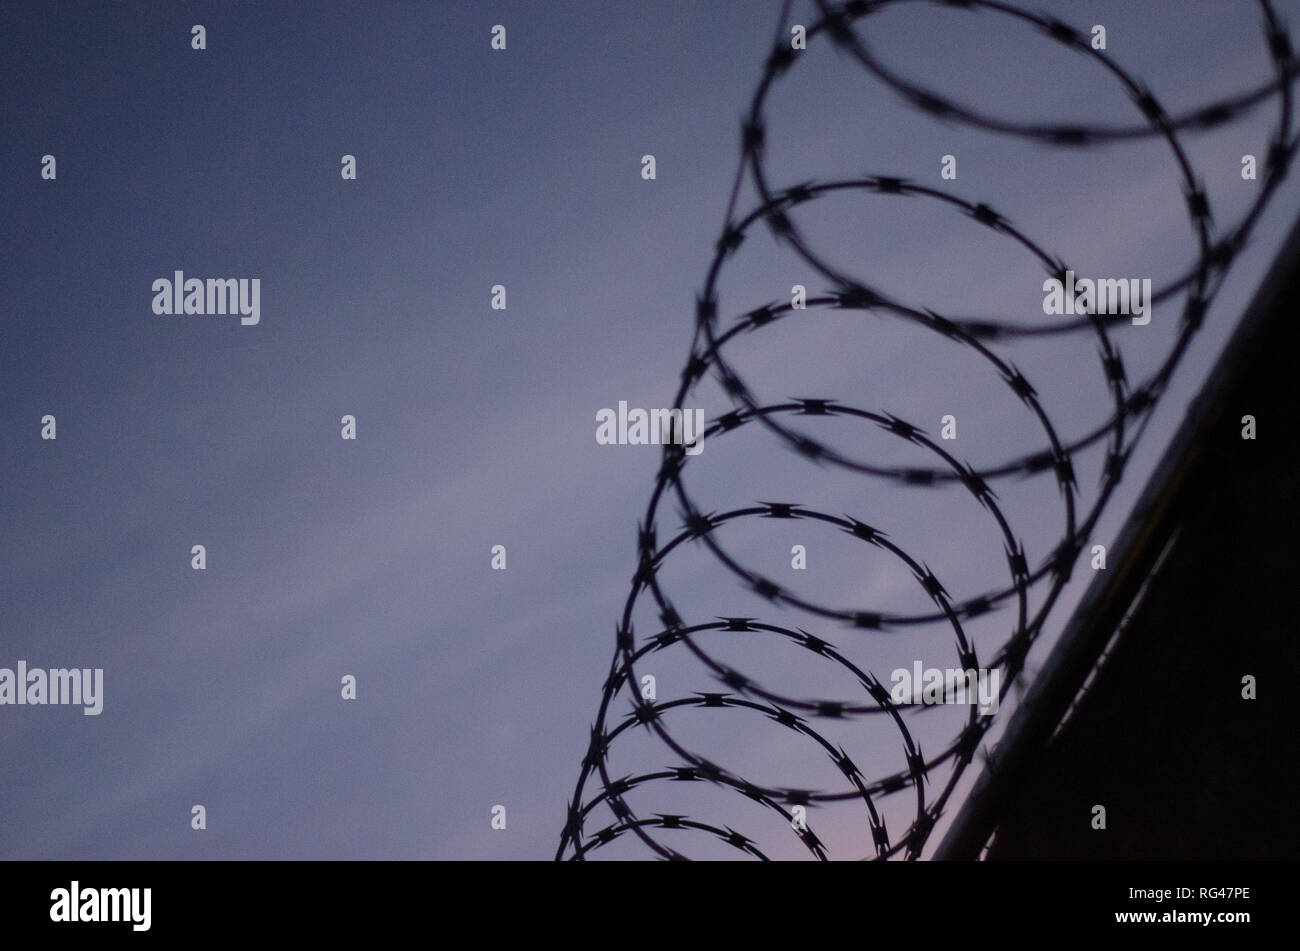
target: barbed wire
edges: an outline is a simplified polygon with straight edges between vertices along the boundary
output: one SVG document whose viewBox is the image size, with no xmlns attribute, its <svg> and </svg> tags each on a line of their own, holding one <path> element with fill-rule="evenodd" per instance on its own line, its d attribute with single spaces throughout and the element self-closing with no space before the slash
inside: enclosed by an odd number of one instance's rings
<svg viewBox="0 0 1300 951">
<path fill-rule="evenodd" d="M 1037 327 L 910 306 L 829 264 L 804 235 L 796 211 L 819 201 L 854 192 L 934 201 L 1024 248 L 1050 276 L 1064 282 L 1069 266 L 991 206 L 885 174 L 773 188 L 765 164 L 765 107 L 772 88 L 795 68 L 800 56 L 784 35 L 790 4 L 785 0 L 773 46 L 742 124 L 740 161 L 722 229 L 695 312 L 695 332 L 673 405 L 678 410 L 710 374 L 730 399 L 733 409 L 710 421 L 702 437 L 710 443 L 739 430 L 763 427 L 802 459 L 906 487 L 962 486 L 991 521 L 1002 542 L 1010 583 L 955 600 L 923 559 L 864 521 L 791 502 L 759 502 L 720 512 L 702 512 L 686 489 L 686 447 L 669 439 L 637 537 L 638 564 L 616 633 L 616 646 L 555 858 L 579 860 L 629 834 L 662 859 L 687 858 L 667 841 L 684 830 L 709 835 L 745 855 L 767 859 L 754 838 L 723 825 L 674 814 L 638 815 L 627 800 L 632 792 L 661 783 L 707 784 L 745 798 L 779 817 L 817 860 L 831 858 L 831 848 L 792 809 L 834 802 L 861 803 L 876 858 L 917 858 L 995 717 L 971 704 L 963 725 L 936 754 L 925 756 L 884 684 L 829 641 L 806 630 L 751 617 L 717 617 L 688 623 L 673 606 L 659 573 L 669 555 L 689 544 L 700 544 L 745 587 L 772 605 L 783 605 L 859 631 L 894 632 L 939 622 L 951 628 L 962 670 L 981 667 L 964 624 L 999 610 L 1015 615 L 1011 633 L 984 664 L 1002 672 L 999 700 L 1009 692 L 1125 469 L 1126 464 L 1225 278 L 1291 164 L 1299 141 L 1292 134 L 1292 82 L 1300 70 L 1289 36 L 1269 0 L 1257 0 L 1273 80 L 1176 114 L 1165 111 L 1153 92 L 1068 23 L 997 0 L 814 0 L 820 18 L 805 30 L 809 45 L 824 39 L 926 116 L 1056 148 L 1077 148 L 1147 139 L 1162 140 L 1174 157 L 1198 254 L 1179 276 L 1150 293 L 1151 306 L 1183 295 L 1178 331 L 1169 352 L 1147 378 L 1131 382 L 1111 327 L 1098 312 Z M 831 291 L 807 298 L 805 306 L 897 317 L 971 351 L 987 363 L 1041 427 L 1044 448 L 980 469 L 953 456 L 911 421 L 826 398 L 765 402 L 726 356 L 729 342 L 778 324 L 796 309 L 790 301 L 775 301 L 746 312 L 727 329 L 720 327 L 717 285 L 724 265 L 760 223 L 830 284 Z M 887 67 L 864 40 L 861 21 L 885 9 L 906 4 L 986 12 L 1026 24 L 1067 49 L 1096 61 L 1123 89 L 1142 118 L 1137 125 L 1023 123 L 989 115 L 942 96 Z M 934 608 L 911 614 L 828 605 L 778 584 L 734 557 L 716 537 L 720 526 L 757 518 L 817 523 L 837 529 L 904 565 Z M 731 716 L 760 716 L 819 748 L 847 782 L 843 789 L 762 786 L 692 750 L 668 725 L 682 709 L 730 711 Z M 1089 332 L 1094 336 L 1102 375 L 1114 408 L 1074 439 L 1060 436 L 1030 381 L 993 346 L 1017 338 Z M 1183 147 L 1182 136 L 1224 125 L 1273 100 L 1279 111 L 1256 197 L 1234 225 L 1216 230 L 1209 199 Z M 702 642 L 719 634 L 777 638 L 846 672 L 865 694 L 854 700 L 797 697 L 763 684 L 706 651 Z M 1012 478 L 1053 478 L 1063 504 L 1064 527 L 1047 557 L 1032 568 L 990 482 Z M 897 466 L 853 458 L 798 429 L 798 416 L 867 424 L 932 456 L 931 467 Z M 636 689 L 638 664 L 647 656 L 681 645 L 727 690 L 661 701 L 643 699 Z M 891 723 L 901 743 L 905 768 L 866 771 L 809 720 L 862 718 Z M 675 765 L 614 778 L 608 753 L 617 739 L 640 726 L 679 759 Z M 1073 461 L 1077 452 L 1104 443 L 1106 455 L 1096 500 L 1084 511 Z M 908 790 L 916 800 L 907 829 L 892 837 L 877 803 Z M 654 634 L 638 638 L 633 629 L 633 613 L 648 594 L 659 623 Z M 676 502 L 684 526 L 662 544 L 655 525 L 667 502 Z M 748 214 L 734 212 L 746 174 L 760 201 Z M 947 780 L 927 797 L 930 778 L 946 764 Z M 622 693 L 633 707 L 615 723 L 614 704 Z M 1031 610 L 1030 590 L 1043 587 L 1042 604 Z M 604 808 L 612 815 L 603 824 L 594 817 Z"/>
</svg>

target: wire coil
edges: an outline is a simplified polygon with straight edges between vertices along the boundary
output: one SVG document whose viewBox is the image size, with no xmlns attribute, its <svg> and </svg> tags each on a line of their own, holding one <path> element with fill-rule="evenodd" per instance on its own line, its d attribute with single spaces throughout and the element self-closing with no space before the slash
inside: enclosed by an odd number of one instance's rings
<svg viewBox="0 0 1300 951">
<path fill-rule="evenodd" d="M 1257 0 L 1273 80 L 1178 114 L 1167 113 L 1153 92 L 1073 27 L 999 0 L 814 0 L 820 17 L 807 30 L 808 42 L 828 41 L 923 114 L 1029 142 L 1067 148 L 1149 139 L 1163 141 L 1176 163 L 1199 255 L 1177 277 L 1152 291 L 1152 304 L 1182 299 L 1175 342 L 1151 375 L 1130 382 L 1114 329 L 1098 314 L 1028 326 L 912 306 L 829 264 L 804 233 L 798 218 L 804 207 L 854 192 L 934 201 L 1024 248 L 1050 277 L 1064 278 L 1069 266 L 993 208 L 897 177 L 877 175 L 776 188 L 764 164 L 768 94 L 795 66 L 799 55 L 778 35 L 742 124 L 740 164 L 724 227 L 696 305 L 694 338 L 673 406 L 681 410 L 699 382 L 712 375 L 733 406 L 709 423 L 703 437 L 710 442 L 744 427 L 764 429 L 800 458 L 909 488 L 959 486 L 972 498 L 1002 538 L 1008 581 L 994 588 L 954 599 L 920 556 L 860 519 L 791 503 L 752 503 L 721 512 L 703 512 L 686 488 L 687 453 L 669 441 L 638 534 L 638 565 L 617 631 L 616 648 L 561 836 L 557 859 L 584 860 L 614 840 L 634 836 L 659 858 L 686 859 L 673 829 L 709 834 L 745 856 L 768 858 L 756 840 L 729 827 L 680 815 L 638 813 L 631 802 L 637 789 L 665 782 L 706 783 L 737 794 L 780 817 L 814 859 L 829 859 L 832 846 L 794 818 L 793 807 L 850 801 L 862 804 L 874 852 L 865 858 L 917 857 L 995 717 L 972 706 L 960 731 L 937 753 L 926 757 L 881 680 L 828 641 L 801 628 L 741 616 L 694 620 L 680 617 L 659 574 L 667 558 L 687 544 L 701 544 L 742 585 L 767 600 L 858 631 L 898 631 L 935 623 L 950 627 L 963 669 L 980 666 L 966 622 L 999 610 L 1013 616 L 1012 632 L 983 666 L 1000 670 L 1003 694 L 1009 689 L 1122 475 L 1127 461 L 1229 270 L 1289 168 L 1298 143 L 1292 132 L 1292 84 L 1298 69 L 1288 34 L 1268 0 Z M 792 314 L 790 301 L 773 302 L 749 311 L 724 330 L 719 316 L 718 279 L 727 261 L 760 225 L 829 283 L 830 292 L 807 299 L 806 306 L 896 316 L 969 350 L 986 363 L 1041 427 L 1041 449 L 980 468 L 957 458 L 903 417 L 825 398 L 765 402 L 728 357 L 728 344 L 741 335 L 760 333 Z M 864 20 L 903 3 L 981 11 L 1029 25 L 1061 46 L 1095 61 L 1129 96 L 1140 120 L 1121 125 L 1033 123 L 992 116 L 941 96 L 885 66 L 866 41 Z M 905 566 L 932 607 L 912 614 L 837 607 L 779 585 L 739 560 L 716 536 L 722 525 L 755 518 L 797 520 L 830 526 Z M 731 709 L 767 719 L 821 749 L 845 779 L 842 789 L 820 790 L 762 786 L 692 749 L 674 726 L 677 710 Z M 1024 336 L 1091 334 L 1112 406 L 1080 437 L 1059 435 L 1031 382 L 997 348 Z M 1272 100 L 1279 110 L 1257 195 L 1241 219 L 1228 229 L 1215 229 L 1210 203 L 1182 144 L 1185 136 L 1222 125 Z M 800 698 L 758 682 L 707 652 L 702 644 L 717 631 L 782 639 L 847 673 L 864 691 L 860 702 Z M 1060 494 L 1066 523 L 1049 555 L 1032 566 L 991 485 L 1010 477 L 1053 479 Z M 856 426 L 872 426 L 932 457 L 930 466 L 897 466 L 850 456 L 800 430 L 800 417 L 834 418 Z M 725 690 L 650 702 L 636 693 L 637 671 L 647 655 L 671 648 L 689 651 Z M 882 717 L 898 731 L 906 766 L 885 772 L 855 762 L 815 721 Z M 635 727 L 651 731 L 678 763 L 615 778 L 608 763 L 611 746 Z M 1074 454 L 1100 444 L 1107 452 L 1099 492 L 1089 507 L 1080 499 Z M 895 794 L 915 803 L 907 830 L 891 837 L 877 803 Z M 661 625 L 641 637 L 632 630 L 633 609 L 647 597 Z M 683 513 L 684 527 L 665 540 L 654 527 L 670 502 Z M 760 200 L 741 216 L 734 207 L 746 175 Z M 946 763 L 947 779 L 927 797 L 928 778 Z M 620 718 L 613 708 L 621 693 L 632 701 L 631 712 Z M 1029 591 L 1042 588 L 1042 603 L 1031 609 Z"/>
</svg>

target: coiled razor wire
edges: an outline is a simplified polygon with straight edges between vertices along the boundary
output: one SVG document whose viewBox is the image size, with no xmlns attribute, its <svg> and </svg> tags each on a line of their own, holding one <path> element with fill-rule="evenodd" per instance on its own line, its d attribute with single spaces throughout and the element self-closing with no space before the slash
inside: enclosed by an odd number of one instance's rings
<svg viewBox="0 0 1300 951">
<path fill-rule="evenodd" d="M 822 36 L 923 113 L 952 122 L 1058 147 L 1077 147 L 1154 137 L 1165 140 L 1178 169 L 1199 254 L 1184 273 L 1151 293 L 1152 305 L 1182 295 L 1181 323 L 1168 356 L 1145 381 L 1131 383 L 1112 333 L 1098 313 L 1033 327 L 909 307 L 828 264 L 803 235 L 794 213 L 809 203 L 851 192 L 934 200 L 1024 247 L 1050 275 L 1064 282 L 1068 266 L 992 208 L 896 177 L 879 175 L 775 189 L 766 174 L 764 108 L 769 92 L 795 65 L 798 55 L 779 31 L 741 130 L 741 158 L 721 236 L 696 308 L 695 335 L 673 406 L 679 410 L 706 375 L 713 374 L 734 405 L 705 428 L 707 442 L 743 427 L 763 427 L 801 457 L 902 486 L 961 484 L 993 521 L 1003 540 L 1010 583 L 959 601 L 952 598 L 925 562 L 864 521 L 791 503 L 765 502 L 708 514 L 696 507 L 685 486 L 685 447 L 668 441 L 638 536 L 638 565 L 617 631 L 615 652 L 555 858 L 580 860 L 621 837 L 634 835 L 659 858 L 684 859 L 676 829 L 706 834 L 753 858 L 768 858 L 753 839 L 731 828 L 678 815 L 637 815 L 628 795 L 646 785 L 668 782 L 710 783 L 774 812 L 817 860 L 832 854 L 808 823 L 793 821 L 792 807 L 844 801 L 861 803 L 877 858 L 918 858 L 959 779 L 995 718 L 972 705 L 963 727 L 937 755 L 924 755 L 880 680 L 816 634 L 743 616 L 686 623 L 660 584 L 659 567 L 686 543 L 700 543 L 745 586 L 765 598 L 862 631 L 891 631 L 940 622 L 951 626 L 962 669 L 980 667 L 962 623 L 1004 607 L 1015 612 L 1014 630 L 985 665 L 1002 672 L 999 700 L 1009 691 L 1160 398 L 1239 252 L 1289 167 L 1298 143 L 1292 135 L 1292 82 L 1300 65 L 1270 0 L 1257 0 L 1274 77 L 1270 82 L 1176 115 L 1166 112 L 1153 93 L 1068 23 L 997 0 L 814 0 L 820 16 L 806 31 L 809 43 Z M 791 314 L 792 302 L 774 302 L 745 313 L 727 330 L 720 329 L 716 284 L 723 265 L 760 223 L 830 283 L 832 290 L 805 305 L 897 316 L 971 349 L 987 362 L 1043 428 L 1044 449 L 982 469 L 963 463 L 906 420 L 824 398 L 765 403 L 726 358 L 726 345 L 739 335 L 758 332 Z M 861 21 L 882 10 L 906 3 L 983 11 L 1020 21 L 1074 52 L 1092 58 L 1124 88 L 1142 120 L 1122 126 L 1023 123 L 988 115 L 938 95 L 885 66 L 866 43 Z M 814 521 L 833 527 L 905 564 L 935 608 L 912 614 L 839 608 L 811 601 L 746 567 L 721 545 L 714 531 L 725 523 L 754 518 Z M 845 788 L 827 790 L 763 787 L 692 750 L 669 727 L 680 708 L 712 708 L 769 720 L 819 746 L 844 776 Z M 1095 334 L 1102 374 L 1114 404 L 1107 417 L 1082 436 L 1065 440 L 1057 432 L 1029 380 L 992 348 L 998 342 L 1019 337 L 1087 332 Z M 1237 224 L 1214 237 L 1210 202 L 1187 157 L 1179 137 L 1225 124 L 1272 99 L 1280 111 L 1257 196 Z M 711 657 L 701 644 L 715 631 L 781 638 L 848 672 L 864 691 L 861 703 L 788 696 Z M 1043 475 L 1056 480 L 1066 520 L 1054 551 L 1032 568 L 989 484 L 992 480 Z M 798 416 L 833 417 L 879 429 L 934 456 L 933 467 L 894 467 L 852 458 L 796 429 Z M 887 716 L 901 738 L 906 768 L 871 776 L 809 721 L 815 718 L 846 719 Z M 637 665 L 648 655 L 678 645 L 692 653 L 727 690 L 662 701 L 643 700 L 637 691 Z M 613 743 L 635 727 L 649 728 L 680 763 L 620 779 L 612 777 L 607 757 Z M 1104 441 L 1107 448 L 1098 498 L 1090 510 L 1079 512 L 1073 454 Z M 900 792 L 915 799 L 914 818 L 901 835 L 890 836 L 876 803 Z M 648 593 L 662 626 L 647 638 L 634 635 L 633 610 Z M 664 500 L 675 499 L 686 524 L 666 541 L 654 529 Z M 747 171 L 761 200 L 751 212 L 737 217 L 734 209 Z M 950 775 L 935 796 L 926 798 L 927 777 L 946 763 Z M 633 708 L 615 724 L 614 700 L 626 690 Z M 1030 614 L 1029 592 L 1042 582 L 1044 602 Z"/>
</svg>

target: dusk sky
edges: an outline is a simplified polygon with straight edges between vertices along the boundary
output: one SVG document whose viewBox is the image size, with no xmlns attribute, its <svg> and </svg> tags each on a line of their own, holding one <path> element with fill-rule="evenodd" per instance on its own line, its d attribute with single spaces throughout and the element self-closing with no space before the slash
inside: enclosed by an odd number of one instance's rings
<svg viewBox="0 0 1300 951">
<path fill-rule="evenodd" d="M 740 126 L 778 26 L 778 2 L 435 2 L 368 3 L 7 4 L 0 11 L 4 289 L 0 334 L 0 666 L 104 668 L 103 714 L 66 706 L 0 706 L 0 857 L 19 859 L 548 859 L 554 855 L 636 563 L 636 534 L 660 459 L 658 447 L 597 445 L 597 410 L 671 406 L 737 165 Z M 1052 148 L 927 119 L 817 36 L 768 101 L 768 173 L 776 185 L 894 174 L 994 208 L 1082 275 L 1171 280 L 1196 259 L 1179 177 L 1166 145 L 1152 138 L 1084 150 Z M 938 431 L 945 413 L 957 417 L 955 455 L 986 467 L 1045 447 L 1041 430 L 986 363 L 890 317 L 812 309 L 738 341 L 732 356 L 763 398 L 831 397 Z M 1064 319 L 1042 314 L 1042 267 L 1023 248 L 932 201 L 854 194 L 801 208 L 798 222 L 835 264 L 918 308 L 1032 324 Z M 917 1 L 869 17 L 861 29 L 887 62 L 935 89 L 1000 116 L 1129 125 L 1142 117 L 1110 76 L 1018 23 Z M 758 428 L 707 446 L 686 468 L 704 510 L 786 499 L 861 517 L 925 560 L 957 599 L 1006 584 L 1005 557 L 987 516 L 957 489 L 901 489 L 803 462 Z M 1178 113 L 1271 79 L 1257 8 L 1251 3 L 1040 0 L 1034 5 L 1082 28 L 1105 24 L 1109 53 Z M 1300 195 L 1295 179 L 1282 184 L 1193 343 L 1095 534 L 1109 544 L 1292 222 Z M 910 574 L 816 529 L 745 525 L 722 537 L 747 562 L 824 600 L 880 611 L 926 608 Z M 999 345 L 1033 383 L 1063 438 L 1084 435 L 1111 412 L 1093 337 L 1080 334 Z M 773 785 L 838 787 L 834 769 L 761 723 L 685 718 L 679 734 Z M 1185 138 L 1221 230 L 1233 226 L 1262 185 L 1240 176 L 1242 155 L 1264 156 L 1279 113 L 1271 99 L 1228 126 Z M 759 226 L 718 283 L 722 325 L 804 283 L 815 297 L 827 283 Z M 767 610 L 773 623 L 809 626 L 809 618 L 759 602 L 697 546 L 664 570 L 677 608 L 700 620 Z M 244 327 L 237 316 L 155 315 L 151 285 L 180 269 L 187 277 L 260 279 L 260 323 Z M 886 680 L 896 666 L 951 664 L 950 628 L 879 635 L 827 626 L 822 632 Z M 1049 554 L 1064 524 L 1054 483 L 1013 478 L 993 486 L 1034 566 Z M 776 648 L 729 661 L 793 694 L 849 695 L 854 684 Z M 1174 341 L 1179 305 L 1165 304 L 1145 327 L 1114 325 L 1131 380 L 1151 373 Z M 837 448 L 891 464 L 931 464 L 857 423 L 824 430 Z M 877 724 L 848 724 L 864 774 L 881 776 L 902 766 L 898 738 Z M 665 652 L 654 667 L 660 699 L 720 688 L 699 663 Z M 1029 660 L 1032 672 L 1093 574 L 1082 560 Z M 870 854 L 865 826 L 850 812 L 829 816 L 836 859 Z M 644 735 L 629 741 L 623 772 L 672 765 L 671 752 Z M 918 729 L 927 753 L 940 748 L 964 713 L 935 710 Z M 1104 452 L 1098 447 L 1075 459 L 1084 506 L 1095 500 Z M 985 657 L 1011 632 L 1005 611 L 971 631 Z M 712 419 L 730 407 L 711 381 L 690 401 Z M 796 3 L 782 32 L 817 19 L 812 0 Z M 889 805 L 890 830 L 907 828 L 907 801 Z M 809 548 L 806 575 L 790 570 L 791 545 Z M 669 808 L 672 789 L 644 799 L 646 814 Z M 956 156 L 957 179 L 940 180 L 942 155 Z M 489 48 L 494 24 L 507 27 L 507 49 Z M 356 416 L 356 441 L 339 438 L 344 414 Z M 191 49 L 191 25 L 205 25 L 206 50 Z M 206 806 L 207 829 L 191 829 L 192 805 Z M 792 836 L 773 855 L 808 857 Z M 356 676 L 357 700 L 340 697 L 342 676 Z M 492 570 L 492 546 L 506 546 L 507 570 Z M 57 157 L 57 179 L 41 179 L 43 155 Z M 728 799 L 700 796 L 723 823 Z M 507 829 L 489 826 L 495 804 L 507 807 Z M 57 417 L 57 439 L 40 438 L 45 414 Z M 193 545 L 206 546 L 206 570 L 191 569 Z M 356 181 L 340 177 L 345 154 L 356 156 Z M 655 155 L 656 179 L 641 178 L 644 154 Z M 506 309 L 489 306 L 496 284 L 506 286 Z M 647 857 L 631 842 L 608 857 Z M 665 505 L 660 539 L 678 528 Z"/>
</svg>

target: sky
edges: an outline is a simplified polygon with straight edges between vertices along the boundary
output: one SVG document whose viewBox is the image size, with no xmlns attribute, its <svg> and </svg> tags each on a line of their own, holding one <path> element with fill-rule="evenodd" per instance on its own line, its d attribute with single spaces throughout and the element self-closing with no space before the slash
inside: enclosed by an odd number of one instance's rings
<svg viewBox="0 0 1300 951">
<path fill-rule="evenodd" d="M 4 311 L 0 321 L 0 666 L 104 668 L 104 710 L 0 705 L 0 857 L 22 859 L 548 859 L 555 851 L 636 563 L 636 534 L 660 459 L 656 447 L 596 444 L 596 414 L 601 408 L 671 406 L 738 160 L 739 128 L 777 27 L 778 3 L 444 2 L 351 4 L 12 4 L 1 10 Z M 991 205 L 1083 274 L 1169 280 L 1196 253 L 1169 150 L 1153 139 L 1081 151 L 1034 145 L 927 119 L 816 37 L 769 99 L 768 174 L 779 185 L 890 173 Z M 764 398 L 831 397 L 938 429 L 943 414 L 957 417 L 959 455 L 985 466 L 1043 447 L 1041 432 L 985 364 L 888 317 L 812 310 L 737 341 L 733 359 Z M 1024 250 L 932 201 L 853 195 L 800 209 L 800 224 L 833 261 L 901 299 L 942 312 L 1042 323 L 1042 270 Z M 926 560 L 956 598 L 1005 584 L 1005 562 L 987 517 L 956 492 L 901 489 L 805 464 L 759 431 L 738 431 L 688 463 L 688 484 L 706 510 L 781 498 L 859 515 Z M 1018 24 L 918 1 L 872 16 L 867 35 L 891 65 L 997 115 L 1129 124 L 1139 116 L 1111 79 Z M 1080 26 L 1106 24 L 1109 51 L 1177 112 L 1263 82 L 1271 74 L 1253 4 L 1045 2 L 1035 5 Z M 890 611 L 925 607 L 908 572 L 804 526 L 730 525 L 721 539 L 752 564 L 824 599 Z M 1096 535 L 1112 538 L 1291 223 L 1298 193 L 1292 181 L 1278 191 L 1163 400 Z M 1075 336 L 1008 345 L 1063 435 L 1080 436 L 1108 413 L 1094 341 Z M 682 717 L 682 737 L 779 785 L 837 785 L 825 761 L 752 719 Z M 1241 180 L 1241 155 L 1263 154 L 1278 111 L 1272 102 L 1186 144 L 1222 227 L 1243 214 L 1260 183 Z M 719 280 L 723 324 L 803 283 L 816 295 L 826 283 L 760 227 Z M 261 320 L 154 314 L 152 283 L 179 270 L 191 277 L 261 279 Z M 764 609 L 697 545 L 664 569 L 678 609 L 704 619 Z M 1061 503 L 1050 481 L 994 485 L 1035 564 L 1062 529 Z M 951 629 L 884 637 L 826 630 L 876 671 L 951 659 Z M 724 649 L 790 693 L 850 694 L 853 684 L 768 644 Z M 1178 311 L 1168 306 L 1146 327 L 1116 328 L 1131 378 L 1151 372 L 1171 344 Z M 868 776 L 900 768 L 897 737 L 861 724 L 847 737 Z M 717 688 L 698 662 L 656 655 L 659 699 Z M 881 435 L 835 426 L 826 438 L 872 459 L 924 463 Z M 837 859 L 869 851 L 860 815 L 828 814 Z M 736 806 L 702 791 L 659 791 L 644 800 L 647 815 L 678 796 L 722 822 Z M 669 750 L 636 736 L 617 754 L 628 770 L 669 766 Z M 1083 565 L 1029 660 L 1040 660 L 1092 573 Z M 938 748 L 961 713 L 940 709 L 916 718 L 926 751 Z M 1010 632 L 1005 613 L 972 632 L 985 656 Z M 1095 451 L 1075 461 L 1090 505 L 1103 457 Z M 711 382 L 689 401 L 713 417 L 729 407 Z M 809 549 L 804 576 L 789 567 L 792 544 Z M 795 3 L 788 23 L 813 23 L 813 4 Z M 907 826 L 907 803 L 890 804 L 890 829 Z M 507 49 L 490 49 L 493 25 L 507 27 Z M 788 835 L 772 854 L 807 857 Z M 205 25 L 206 50 L 191 49 L 191 25 Z M 356 440 L 339 438 L 344 414 L 356 417 Z M 341 178 L 341 156 L 356 156 L 356 180 Z M 957 179 L 939 178 L 945 154 L 956 156 Z M 57 179 L 41 179 L 43 155 L 56 156 Z M 40 438 L 44 415 L 57 417 L 57 439 Z M 193 545 L 206 546 L 206 569 L 191 569 Z M 506 546 L 507 569 L 491 569 L 494 545 Z M 492 286 L 506 286 L 506 309 L 491 308 Z M 190 827 L 195 803 L 206 807 L 206 829 Z M 357 699 L 342 699 L 343 676 L 356 677 Z M 646 857 L 624 841 L 609 856 Z"/>
</svg>

